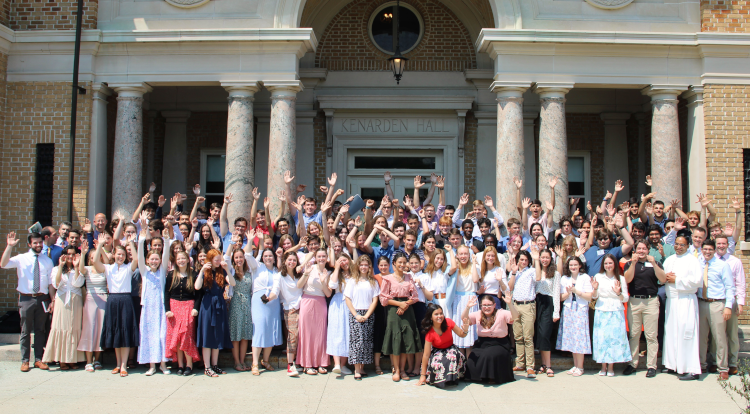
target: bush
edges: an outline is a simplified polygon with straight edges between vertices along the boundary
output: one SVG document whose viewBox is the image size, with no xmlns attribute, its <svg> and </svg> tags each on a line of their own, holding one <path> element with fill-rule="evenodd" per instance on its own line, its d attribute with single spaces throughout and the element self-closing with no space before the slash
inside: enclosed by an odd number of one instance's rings
<svg viewBox="0 0 750 414">
<path fill-rule="evenodd" d="M 743 414 L 750 414 L 750 360 L 747 358 L 739 358 L 738 376 L 740 383 L 737 385 L 733 384 L 729 381 L 722 381 L 720 377 L 718 379 L 721 386 L 730 397 L 737 403 L 736 396 L 742 398 L 745 407 L 742 411 Z"/>
</svg>

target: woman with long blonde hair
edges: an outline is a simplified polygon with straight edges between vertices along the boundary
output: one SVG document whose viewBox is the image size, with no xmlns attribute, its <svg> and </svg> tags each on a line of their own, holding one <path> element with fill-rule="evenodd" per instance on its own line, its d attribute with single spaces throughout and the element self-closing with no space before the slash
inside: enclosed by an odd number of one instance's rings
<svg viewBox="0 0 750 414">
<path fill-rule="evenodd" d="M 244 363 L 249 341 L 253 336 L 253 324 L 251 310 L 251 302 L 253 282 L 249 267 L 245 256 L 245 252 L 240 248 L 241 244 L 236 242 L 230 245 L 224 260 L 230 261 L 235 273 L 235 284 L 231 301 L 229 307 L 229 318 L 230 338 L 233 345 L 232 352 L 235 364 L 234 369 L 239 372 L 247 371 L 248 367 Z M 247 246 L 251 246 L 251 243 L 247 243 L 246 250 L 251 251 Z"/>
<path fill-rule="evenodd" d="M 472 260 L 469 248 L 463 245 L 458 248 L 456 258 L 458 275 L 456 281 L 456 296 L 453 302 L 453 306 L 452 315 L 459 317 L 469 302 L 470 298 L 476 296 L 477 289 L 480 279 L 475 264 Z M 477 338 L 476 327 L 470 327 L 465 338 L 454 334 L 454 344 L 465 353 L 470 350 Z M 475 312 L 479 310 L 476 304 L 470 308 L 470 312 Z"/>
<path fill-rule="evenodd" d="M 481 287 L 480 286 L 481 293 L 488 295 L 493 298 L 498 309 L 501 307 L 500 297 L 503 295 L 500 289 L 500 282 L 507 284 L 507 278 L 505 270 L 505 258 L 501 255 L 499 255 L 495 247 L 490 246 L 485 248 L 481 257 L 481 263 L 478 270 Z"/>
<path fill-rule="evenodd" d="M 344 288 L 344 295 L 347 307 L 350 313 L 348 318 L 349 330 L 349 362 L 355 366 L 354 380 L 360 380 L 365 374 L 364 365 L 373 363 L 373 341 L 374 319 L 373 315 L 377 306 L 380 289 L 378 284 L 373 276 L 373 266 L 369 257 L 365 255 L 359 257 L 352 267 L 351 278 Z"/>
<path fill-rule="evenodd" d="M 184 251 L 175 253 L 175 267 L 167 276 L 165 285 L 164 302 L 167 320 L 166 351 L 167 358 L 178 363 L 178 369 L 177 374 L 188 376 L 192 374 L 193 363 L 200 359 L 196 344 L 196 321 L 201 302 L 202 292 L 195 289 L 195 273 L 190 264 L 188 254 Z"/>
</svg>

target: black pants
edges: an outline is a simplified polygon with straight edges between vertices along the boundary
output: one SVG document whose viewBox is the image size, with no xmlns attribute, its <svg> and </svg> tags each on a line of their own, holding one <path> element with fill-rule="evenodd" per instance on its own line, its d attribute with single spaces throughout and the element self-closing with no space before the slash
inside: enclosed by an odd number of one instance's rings
<svg viewBox="0 0 750 414">
<path fill-rule="evenodd" d="M 48 334 L 47 327 L 48 314 L 44 310 L 42 303 L 49 304 L 49 296 L 46 295 L 34 297 L 21 295 L 19 299 L 19 307 L 21 331 L 20 339 L 20 343 L 22 362 L 30 362 L 30 335 L 33 328 L 34 336 L 34 353 L 36 361 L 41 361 L 43 356 Z"/>
</svg>

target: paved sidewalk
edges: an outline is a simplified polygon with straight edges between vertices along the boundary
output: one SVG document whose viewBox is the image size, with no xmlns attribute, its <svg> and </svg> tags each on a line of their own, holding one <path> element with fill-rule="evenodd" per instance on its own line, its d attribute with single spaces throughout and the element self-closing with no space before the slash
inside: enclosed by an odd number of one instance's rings
<svg viewBox="0 0 750 414">
<path fill-rule="evenodd" d="M 0 362 L 0 405 L 3 413 L 35 413 L 39 412 L 68 413 L 94 412 L 101 413 L 202 413 L 210 412 L 301 413 L 449 413 L 453 414 L 513 412 L 597 414 L 636 413 L 739 413 L 740 409 L 718 385 L 715 374 L 704 375 L 700 381 L 680 382 L 672 375 L 660 374 L 652 379 L 645 379 L 645 371 L 639 371 L 635 376 L 598 377 L 594 371 L 577 378 L 560 373 L 555 377 L 530 380 L 517 376 L 517 382 L 500 386 L 489 386 L 462 383 L 458 388 L 446 391 L 427 386 L 417 387 L 415 380 L 393 383 L 388 376 L 370 376 L 357 383 L 351 376 L 341 377 L 334 374 L 289 378 L 283 371 L 263 372 L 258 378 L 247 373 L 232 372 L 219 378 L 209 378 L 202 375 L 184 377 L 159 374 L 146 378 L 144 369 L 133 370 L 128 378 L 121 378 L 106 371 L 90 373 L 84 371 L 60 372 L 56 366 L 50 371 L 32 370 L 28 373 L 21 373 L 17 362 Z"/>
</svg>

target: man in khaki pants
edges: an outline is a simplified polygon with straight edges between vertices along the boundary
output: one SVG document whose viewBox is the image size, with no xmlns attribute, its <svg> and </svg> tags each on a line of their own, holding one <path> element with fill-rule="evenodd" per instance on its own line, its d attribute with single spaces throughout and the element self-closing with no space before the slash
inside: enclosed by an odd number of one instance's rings
<svg viewBox="0 0 750 414">
<path fill-rule="evenodd" d="M 699 306 L 700 362 L 702 371 L 707 371 L 708 334 L 716 344 L 716 360 L 722 381 L 728 379 L 728 353 L 726 331 L 726 321 L 730 319 L 734 303 L 735 290 L 734 281 L 729 265 L 719 258 L 715 257 L 716 246 L 714 241 L 708 240 L 703 243 L 702 250 L 702 257 L 703 287 L 697 291 Z"/>
<path fill-rule="evenodd" d="M 638 365 L 641 330 L 642 325 L 646 337 L 647 345 L 647 372 L 646 377 L 650 378 L 656 375 L 658 351 L 658 324 L 660 311 L 658 294 L 659 282 L 666 282 L 666 275 L 661 264 L 648 254 L 650 248 L 646 240 L 641 239 L 635 242 L 635 251 L 630 262 L 626 264 L 624 276 L 628 284 L 628 291 L 630 295 L 627 315 L 629 323 L 629 338 L 632 360 L 623 372 L 623 375 L 629 375 L 635 372 Z"/>
</svg>

